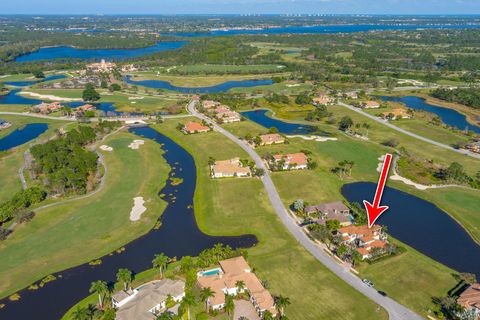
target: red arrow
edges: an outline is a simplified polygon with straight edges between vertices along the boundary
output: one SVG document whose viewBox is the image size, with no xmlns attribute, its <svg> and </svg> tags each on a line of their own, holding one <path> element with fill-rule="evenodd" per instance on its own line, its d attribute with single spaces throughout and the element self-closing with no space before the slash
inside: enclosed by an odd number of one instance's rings
<svg viewBox="0 0 480 320">
<path fill-rule="evenodd" d="M 385 158 L 380 177 L 376 190 L 373 205 L 366 200 L 363 201 L 365 207 L 367 212 L 368 220 L 368 227 L 371 228 L 372 226 L 382 213 L 386 211 L 390 207 L 386 206 L 379 206 L 382 196 L 391 162 L 392 158 L 392 155 L 387 153 Z"/>
</svg>

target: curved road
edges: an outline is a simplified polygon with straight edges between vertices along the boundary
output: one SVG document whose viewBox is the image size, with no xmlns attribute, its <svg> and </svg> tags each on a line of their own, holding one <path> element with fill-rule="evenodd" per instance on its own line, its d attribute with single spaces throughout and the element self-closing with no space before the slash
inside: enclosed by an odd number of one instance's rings
<svg viewBox="0 0 480 320">
<path fill-rule="evenodd" d="M 287 210 L 282 201 L 270 176 L 265 164 L 261 158 L 249 145 L 215 123 L 210 119 L 196 110 L 194 100 L 187 107 L 189 112 L 194 116 L 209 123 L 215 130 L 221 133 L 237 144 L 248 153 L 255 162 L 256 166 L 264 170 L 265 174 L 261 179 L 267 192 L 271 203 L 281 221 L 289 231 L 303 247 L 311 253 L 314 257 L 351 286 L 387 310 L 390 320 L 418 320 L 423 318 L 417 314 L 390 298 L 381 296 L 376 290 L 365 285 L 358 277 L 354 275 L 347 269 L 337 263 L 321 248 L 315 245 L 289 215 Z"/>
<path fill-rule="evenodd" d="M 369 114 L 351 105 L 346 104 L 342 102 L 338 102 L 338 105 L 340 105 L 365 116 L 392 129 L 407 135 L 423 141 L 437 146 L 452 151 L 465 155 L 480 159 L 480 155 L 463 149 L 456 149 L 452 147 L 438 142 L 424 137 L 403 129 L 396 126 L 390 123 L 375 116 Z"/>
</svg>

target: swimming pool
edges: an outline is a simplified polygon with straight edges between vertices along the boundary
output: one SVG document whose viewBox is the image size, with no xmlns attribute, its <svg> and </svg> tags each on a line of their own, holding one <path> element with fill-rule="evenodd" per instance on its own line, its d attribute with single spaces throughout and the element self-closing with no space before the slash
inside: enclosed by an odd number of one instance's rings
<svg viewBox="0 0 480 320">
<path fill-rule="evenodd" d="M 222 271 L 222 269 L 220 268 L 216 268 L 211 270 L 203 271 L 199 272 L 199 276 L 203 276 L 206 277 L 216 275 L 221 273 Z"/>
</svg>

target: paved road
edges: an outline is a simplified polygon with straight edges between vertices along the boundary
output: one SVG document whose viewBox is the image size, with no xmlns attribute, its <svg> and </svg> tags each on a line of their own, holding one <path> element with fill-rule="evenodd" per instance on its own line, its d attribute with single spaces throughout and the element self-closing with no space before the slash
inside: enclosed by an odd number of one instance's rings
<svg viewBox="0 0 480 320">
<path fill-rule="evenodd" d="M 368 114 L 360 109 L 350 105 L 338 101 L 338 104 L 363 115 L 394 130 L 423 141 L 437 146 L 442 148 L 475 158 L 480 159 L 480 155 L 463 149 L 456 149 L 452 147 L 430 139 L 424 137 L 403 129 L 396 126 L 392 124 L 385 120 L 379 118 L 373 115 Z"/>
<path fill-rule="evenodd" d="M 390 298 L 379 295 L 376 290 L 365 285 L 359 278 L 352 274 L 349 270 L 338 264 L 322 249 L 313 243 L 289 215 L 282 201 L 270 176 L 265 164 L 259 155 L 246 143 L 213 122 L 209 118 L 198 112 L 195 108 L 195 102 L 192 101 L 188 106 L 188 111 L 193 115 L 209 123 L 217 131 L 223 134 L 237 144 L 248 153 L 255 162 L 257 167 L 265 170 L 265 174 L 262 178 L 262 181 L 269 197 L 270 201 L 278 216 L 288 230 L 304 248 L 310 252 L 314 257 L 351 286 L 365 295 L 372 300 L 386 309 L 391 320 L 412 320 L 423 319 L 422 317 Z"/>
</svg>

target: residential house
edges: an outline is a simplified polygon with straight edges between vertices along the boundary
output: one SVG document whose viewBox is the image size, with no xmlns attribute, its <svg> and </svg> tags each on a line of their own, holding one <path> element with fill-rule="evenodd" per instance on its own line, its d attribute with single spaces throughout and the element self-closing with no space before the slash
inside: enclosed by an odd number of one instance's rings
<svg viewBox="0 0 480 320">
<path fill-rule="evenodd" d="M 477 315 L 477 319 L 480 318 L 480 283 L 477 283 L 470 286 L 464 291 L 461 293 L 456 302 L 467 310 L 474 310 L 476 317 Z"/>
<path fill-rule="evenodd" d="M 234 111 L 228 111 L 224 112 L 218 113 L 216 115 L 217 120 L 221 121 L 223 123 L 228 123 L 237 122 L 241 121 L 241 115 L 238 113 Z"/>
<path fill-rule="evenodd" d="M 372 109 L 380 108 L 380 103 L 379 103 L 376 101 L 370 101 L 372 100 L 368 101 L 362 104 L 362 106 L 363 108 Z"/>
<path fill-rule="evenodd" d="M 210 109 L 215 107 L 220 104 L 219 103 L 215 101 L 209 100 L 204 100 L 202 103 L 203 107 L 206 109 Z"/>
<path fill-rule="evenodd" d="M 466 145 L 465 148 L 471 151 L 476 153 L 480 153 L 480 141 L 475 141 L 477 142 L 473 142 Z"/>
<path fill-rule="evenodd" d="M 201 288 L 209 288 L 216 294 L 212 297 L 208 298 L 207 304 L 211 309 L 216 310 L 222 309 L 225 305 L 225 295 L 236 295 L 242 292 L 237 286 L 237 282 L 242 281 L 245 285 L 245 290 L 250 296 L 250 301 L 254 306 L 260 317 L 265 311 L 269 311 L 275 317 L 277 313 L 273 297 L 254 273 L 244 258 L 241 256 L 225 260 L 219 262 L 220 268 L 209 270 L 215 272 L 201 272 L 198 274 L 197 283 Z"/>
<path fill-rule="evenodd" d="M 184 133 L 188 134 L 199 133 L 208 132 L 210 129 L 210 127 L 209 127 L 197 122 L 189 121 L 191 122 L 186 123 L 184 127 L 183 128 Z"/>
<path fill-rule="evenodd" d="M 342 237 L 344 243 L 352 245 L 356 247 L 356 251 L 362 255 L 362 259 L 370 258 L 370 256 L 372 249 L 377 248 L 383 249 L 388 243 L 385 235 L 382 233 L 381 226 L 377 225 L 373 225 L 370 229 L 367 225 L 361 226 L 357 226 L 351 225 L 338 229 L 338 232 Z"/>
<path fill-rule="evenodd" d="M 283 170 L 292 170 L 307 169 L 308 167 L 308 158 L 304 153 L 300 152 L 301 153 L 288 154 L 282 155 L 284 154 L 277 154 L 273 156 L 273 163 L 278 165 L 280 164 L 281 165 Z"/>
<path fill-rule="evenodd" d="M 344 93 L 344 97 L 348 99 L 358 99 L 358 95 L 357 92 L 353 91 L 349 91 L 351 92 L 346 92 Z"/>
<path fill-rule="evenodd" d="M 260 138 L 260 145 L 268 145 L 285 143 L 285 138 L 281 135 L 277 133 L 273 133 L 269 134 L 264 134 L 259 136 Z"/>
<path fill-rule="evenodd" d="M 317 97 L 313 98 L 313 104 L 316 105 L 326 105 L 330 104 L 334 102 L 334 98 L 330 97 L 327 93 L 320 93 Z"/>
<path fill-rule="evenodd" d="M 212 176 L 213 178 L 234 177 L 246 177 L 251 175 L 251 171 L 249 167 L 243 167 L 240 161 L 240 158 L 237 157 L 229 160 L 217 161 L 211 166 Z"/>
<path fill-rule="evenodd" d="M 163 279 L 161 280 L 154 280 L 135 289 L 123 290 L 112 295 L 112 304 L 117 309 L 116 314 L 116 320 L 154 320 L 160 314 L 167 311 L 175 313 L 178 308 L 167 309 L 166 302 L 170 295 L 175 302 L 181 302 L 185 295 L 185 282 L 180 280 Z"/>
<path fill-rule="evenodd" d="M 411 118 L 406 109 L 398 107 L 394 108 L 391 111 L 382 113 L 381 116 L 384 119 L 392 120 L 405 119 Z"/>
<path fill-rule="evenodd" d="M 325 224 L 329 220 L 338 220 L 342 226 L 346 226 L 351 225 L 353 219 L 350 214 L 350 210 L 344 203 L 340 201 L 328 203 L 323 203 L 318 205 L 305 207 L 304 212 L 307 216 L 316 215 L 318 216 L 318 220 L 316 220 L 316 223 L 321 224 Z"/>
<path fill-rule="evenodd" d="M 56 102 L 48 103 L 43 102 L 39 104 L 32 107 L 32 111 L 44 114 L 47 114 L 61 110 L 64 107 L 58 102 Z"/>
</svg>

